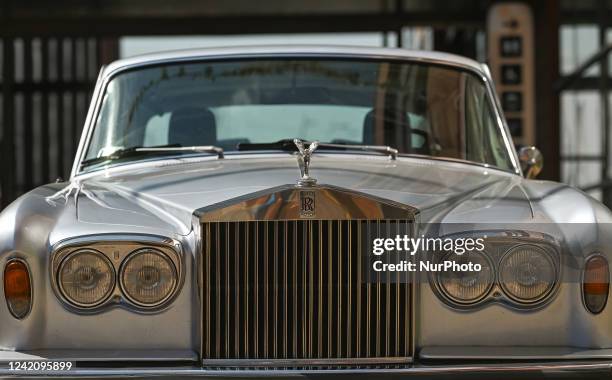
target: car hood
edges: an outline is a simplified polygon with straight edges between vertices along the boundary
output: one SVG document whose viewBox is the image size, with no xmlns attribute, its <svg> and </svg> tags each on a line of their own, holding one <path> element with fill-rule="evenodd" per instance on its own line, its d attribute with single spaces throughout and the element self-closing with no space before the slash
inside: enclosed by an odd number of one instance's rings
<svg viewBox="0 0 612 380">
<path fill-rule="evenodd" d="M 147 227 L 187 234 L 191 229 L 193 212 L 200 208 L 256 192 L 288 184 L 295 184 L 300 174 L 295 157 L 284 155 L 267 155 L 231 156 L 222 160 L 207 158 L 193 159 L 179 159 L 132 165 L 100 171 L 83 179 L 77 178 L 77 210 L 78 220 L 85 223 Z M 395 201 L 419 209 L 421 221 L 428 222 L 466 223 L 471 221 L 518 222 L 532 219 L 533 214 L 530 202 L 522 186 L 523 179 L 517 175 L 480 166 L 448 161 L 410 158 L 403 157 L 393 161 L 383 157 L 363 155 L 320 154 L 312 158 L 311 174 L 321 184 L 332 185 Z"/>
</svg>

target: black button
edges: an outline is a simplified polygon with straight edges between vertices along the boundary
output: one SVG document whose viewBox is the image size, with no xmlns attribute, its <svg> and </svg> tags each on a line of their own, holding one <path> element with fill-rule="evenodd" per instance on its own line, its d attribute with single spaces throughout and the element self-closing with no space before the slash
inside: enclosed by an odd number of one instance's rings
<svg viewBox="0 0 612 380">
<path fill-rule="evenodd" d="M 509 112 L 517 112 L 522 111 L 522 92 L 513 91 L 509 92 L 502 92 L 502 107 L 504 111 Z"/>
<path fill-rule="evenodd" d="M 521 65 L 517 64 L 513 64 L 509 65 L 501 65 L 501 78 L 502 84 L 511 85 L 519 85 L 522 81 L 522 69 Z"/>
<path fill-rule="evenodd" d="M 503 57 L 520 57 L 522 54 L 522 38 L 518 36 L 507 36 L 505 37 L 501 37 L 500 42 L 500 55 Z"/>
</svg>

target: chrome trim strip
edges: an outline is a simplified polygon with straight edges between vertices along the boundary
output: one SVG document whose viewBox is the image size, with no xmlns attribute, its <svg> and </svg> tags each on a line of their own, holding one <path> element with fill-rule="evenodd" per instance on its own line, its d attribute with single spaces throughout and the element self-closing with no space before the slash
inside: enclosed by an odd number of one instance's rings
<svg viewBox="0 0 612 380">
<path fill-rule="evenodd" d="M 204 359 L 202 363 L 204 367 L 267 367 L 278 368 L 291 367 L 314 366 L 370 365 L 378 365 L 383 366 L 387 365 L 406 364 L 410 363 L 411 358 L 405 357 L 370 357 L 368 358 L 334 358 L 300 359 L 261 359 L 257 360 L 253 359 Z"/>
<path fill-rule="evenodd" d="M 337 251 L 338 257 L 337 264 L 337 276 L 338 280 L 337 293 L 337 319 L 336 317 L 337 325 L 336 329 L 337 337 L 337 357 L 342 357 L 342 349 L 341 345 L 342 339 L 342 311 L 343 307 L 342 302 L 342 296 L 343 294 L 342 289 L 343 285 L 342 280 L 343 263 L 342 256 L 342 223 L 338 222 L 337 229 L 337 235 L 336 239 L 337 243 Z M 376 332 L 381 332 L 378 328 Z"/>
<path fill-rule="evenodd" d="M 361 293 L 362 286 L 361 269 L 362 258 L 360 254 L 357 258 L 357 279 L 356 283 L 360 285 L 357 286 L 357 295 L 356 318 L 356 325 L 360 327 L 361 321 L 361 304 L 362 300 Z M 362 252 L 362 224 L 357 221 L 357 248 L 358 252 Z M 361 358 L 361 329 L 357 327 L 356 336 L 356 356 Z"/>
<path fill-rule="evenodd" d="M 299 369 L 295 370 L 287 369 L 267 371 L 264 375 L 270 377 L 289 376 L 302 377 L 306 375 L 367 375 L 380 377 L 386 375 L 427 376 L 447 376 L 455 374 L 471 374 L 478 375 L 498 373 L 511 374 L 518 376 L 537 376 L 541 378 L 541 374 L 574 375 L 579 379 L 581 375 L 601 373 L 601 376 L 609 376 L 612 365 L 609 361 L 585 362 L 572 362 L 515 364 L 465 365 L 398 368 L 378 369 Z M 180 376 L 191 376 L 237 378 L 261 378 L 264 374 L 263 370 L 217 370 L 203 369 L 196 367 L 172 367 L 168 368 L 142 369 L 133 369 L 127 368 L 113 369 L 105 368 L 77 369 L 66 372 L 55 371 L 32 371 L 24 372 L 23 375 L 62 378 L 89 377 L 136 377 L 167 376 L 173 378 Z M 0 369 L 0 376 L 14 377 L 16 372 L 5 369 Z"/>
<path fill-rule="evenodd" d="M 608 348 L 600 349 L 595 349 L 567 346 L 426 346 L 421 348 L 419 354 L 419 358 L 423 360 L 460 360 L 481 361 L 485 360 L 520 361 L 571 360 L 612 360 L 612 349 Z"/>
<path fill-rule="evenodd" d="M 499 100 L 493 79 L 492 78 L 488 65 L 483 63 L 481 65 L 484 75 L 489 98 L 492 102 L 498 124 L 500 126 L 506 147 L 510 153 L 510 157 L 515 168 L 515 173 L 522 176 L 524 175 L 518 157 L 515 147 L 514 147 L 511 134 L 504 115 L 503 109 Z"/>
<path fill-rule="evenodd" d="M 319 147 L 324 148 L 326 147 L 331 148 L 342 148 L 348 150 L 357 150 L 367 152 L 376 152 L 388 155 L 390 160 L 396 160 L 399 154 L 399 151 L 389 146 L 381 145 L 363 145 L 343 144 L 325 143 L 321 143 L 317 142 Z"/>
<path fill-rule="evenodd" d="M 205 331 L 204 333 L 204 314 L 203 310 L 204 296 L 203 292 L 204 290 L 204 272 L 203 274 L 204 267 L 203 262 L 204 258 L 202 256 L 201 252 L 203 252 L 202 231 L 201 232 L 202 227 L 198 219 L 192 216 L 192 231 L 194 234 L 194 238 L 195 242 L 194 247 L 195 250 L 194 259 L 195 268 L 192 270 L 195 272 L 196 282 L 196 288 L 195 290 L 197 298 L 197 305 L 199 305 L 195 313 L 195 318 L 197 318 L 194 324 L 196 329 L 195 333 L 199 335 L 199 349 L 197 353 L 197 359 L 201 360 L 203 356 Z"/>
<path fill-rule="evenodd" d="M 230 319 L 230 267 L 229 261 L 230 255 L 230 246 L 228 222 L 225 222 L 225 250 L 227 253 L 225 256 L 225 269 L 227 282 L 226 280 L 225 285 L 225 297 L 226 301 L 225 310 L 225 323 L 228 330 L 231 328 Z M 225 354 L 227 358 L 229 356 L 230 348 L 230 335 L 226 333 L 225 342 Z"/>
<path fill-rule="evenodd" d="M 300 220 L 307 219 L 300 215 L 300 192 L 305 190 L 297 185 L 283 185 L 235 198 L 196 210 L 194 214 L 201 222 L 230 221 L 263 221 L 286 220 Z M 317 213 L 316 220 L 368 220 L 401 219 L 413 219 L 419 212 L 416 208 L 371 195 L 329 185 L 317 185 L 309 187 L 307 191 L 316 192 L 316 203 Z"/>
<path fill-rule="evenodd" d="M 215 327 L 217 332 L 221 331 L 221 288 L 221 277 L 217 275 L 216 280 L 216 300 L 215 309 L 216 313 L 215 320 Z M 216 252 L 221 252 L 220 241 L 220 226 L 218 222 L 215 228 L 215 240 L 216 244 L 215 246 Z M 221 335 L 216 333 L 215 346 L 215 352 L 220 355 L 221 347 Z M 215 260 L 216 265 L 215 267 L 216 273 L 221 273 L 220 262 L 221 260 L 217 257 Z M 206 255 L 210 257 L 210 254 Z"/>
<path fill-rule="evenodd" d="M 75 159 L 71 171 L 70 178 L 74 178 L 80 169 L 80 166 L 85 154 L 85 148 L 88 144 L 90 135 L 93 131 L 94 122 L 97 118 L 98 113 L 102 100 L 102 95 L 106 92 L 106 88 L 108 81 L 105 76 L 106 66 L 102 66 L 99 71 L 98 75 L 90 103 L 88 109 L 81 136 L 75 155 Z"/>
</svg>

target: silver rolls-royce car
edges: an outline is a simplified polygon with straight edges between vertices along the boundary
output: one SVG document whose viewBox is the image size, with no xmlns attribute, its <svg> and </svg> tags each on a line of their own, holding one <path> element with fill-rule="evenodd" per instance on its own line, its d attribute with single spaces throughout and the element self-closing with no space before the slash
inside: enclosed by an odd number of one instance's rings
<svg viewBox="0 0 612 380">
<path fill-rule="evenodd" d="M 110 64 L 101 71 L 69 180 L 40 187 L 22 196 L 0 213 L 0 272 L 3 276 L 0 309 L 0 375 L 114 376 L 319 377 L 496 376 L 609 375 L 612 361 L 612 307 L 607 307 L 612 235 L 610 211 L 595 199 L 566 185 L 534 179 L 543 164 L 537 148 L 513 146 L 486 65 L 453 55 L 392 49 L 301 46 L 273 46 L 181 51 L 131 58 Z"/>
</svg>

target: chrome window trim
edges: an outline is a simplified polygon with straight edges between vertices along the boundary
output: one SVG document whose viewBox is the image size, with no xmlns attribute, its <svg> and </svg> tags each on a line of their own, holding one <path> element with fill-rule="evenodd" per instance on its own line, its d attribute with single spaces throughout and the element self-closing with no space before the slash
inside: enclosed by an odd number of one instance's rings
<svg viewBox="0 0 612 380">
<path fill-rule="evenodd" d="M 393 60 L 425 64 L 432 64 L 465 70 L 471 72 L 482 80 L 487 90 L 489 101 L 493 107 L 498 128 L 502 134 L 508 154 L 514 167 L 513 173 L 522 176 L 517 154 L 511 142 L 511 138 L 498 100 L 494 94 L 493 83 L 487 70 L 483 70 L 482 65 L 471 65 L 466 63 L 432 57 L 412 57 L 386 51 L 385 54 L 333 52 L 305 52 L 300 53 L 296 52 L 261 53 L 217 53 L 186 56 L 167 57 L 154 59 L 144 62 L 129 63 L 109 70 L 102 69 L 92 97 L 92 102 L 88 111 L 85 123 L 71 172 L 70 178 L 73 179 L 86 172 L 80 168 L 90 142 L 105 92 L 109 82 L 118 74 L 131 70 L 172 63 L 191 63 L 211 61 L 251 59 L 257 58 L 266 59 L 285 59 L 298 58 L 307 59 L 311 58 L 369 60 L 377 61 Z M 483 165 L 483 163 L 468 161 L 478 165 Z"/>
<path fill-rule="evenodd" d="M 115 307 L 121 307 L 137 313 L 148 314 L 154 314 L 167 309 L 181 292 L 185 281 L 185 274 L 184 253 L 181 243 L 174 239 L 157 235 L 137 234 L 100 234 L 98 235 L 86 235 L 61 241 L 52 247 L 49 262 L 49 276 L 53 292 L 67 310 L 79 314 L 95 314 L 103 312 Z M 118 283 L 123 263 L 133 252 L 149 247 L 159 250 L 168 256 L 173 263 L 177 272 L 177 280 L 173 292 L 160 304 L 149 307 L 138 305 L 125 296 Z M 64 296 L 59 284 L 58 270 L 64 260 L 74 252 L 83 249 L 91 249 L 99 252 L 109 259 L 115 271 L 116 282 L 111 295 L 102 302 L 94 306 L 80 307 Z M 104 249 L 109 249 L 114 243 L 123 247 L 112 253 L 105 252 Z"/>
<path fill-rule="evenodd" d="M 515 173 L 521 176 L 524 176 L 519 160 L 518 155 L 513 143 L 511 134 L 499 99 L 496 95 L 497 93 L 494 82 L 492 78 L 490 70 L 487 64 L 483 63 L 482 62 L 481 67 L 485 76 L 490 102 L 492 99 L 492 106 L 499 126 L 500 126 L 503 138 L 505 142 L 506 146 L 510 153 L 510 157 L 515 168 Z"/>
<path fill-rule="evenodd" d="M 12 262 L 20 262 L 24 264 L 27 270 L 29 278 L 30 284 L 30 303 L 29 308 L 25 315 L 19 318 L 13 314 L 12 308 L 10 306 L 6 297 L 6 293 L 4 287 L 4 281 L 1 281 L 2 285 L 2 294 L 5 299 L 6 305 L 7 303 L 7 308 L 12 317 L 19 321 L 23 321 L 30 315 L 33 308 L 34 302 L 34 286 L 31 268 L 27 261 L 23 258 L 15 256 L 7 259 L 2 270 L 3 277 L 7 266 Z"/>
</svg>

